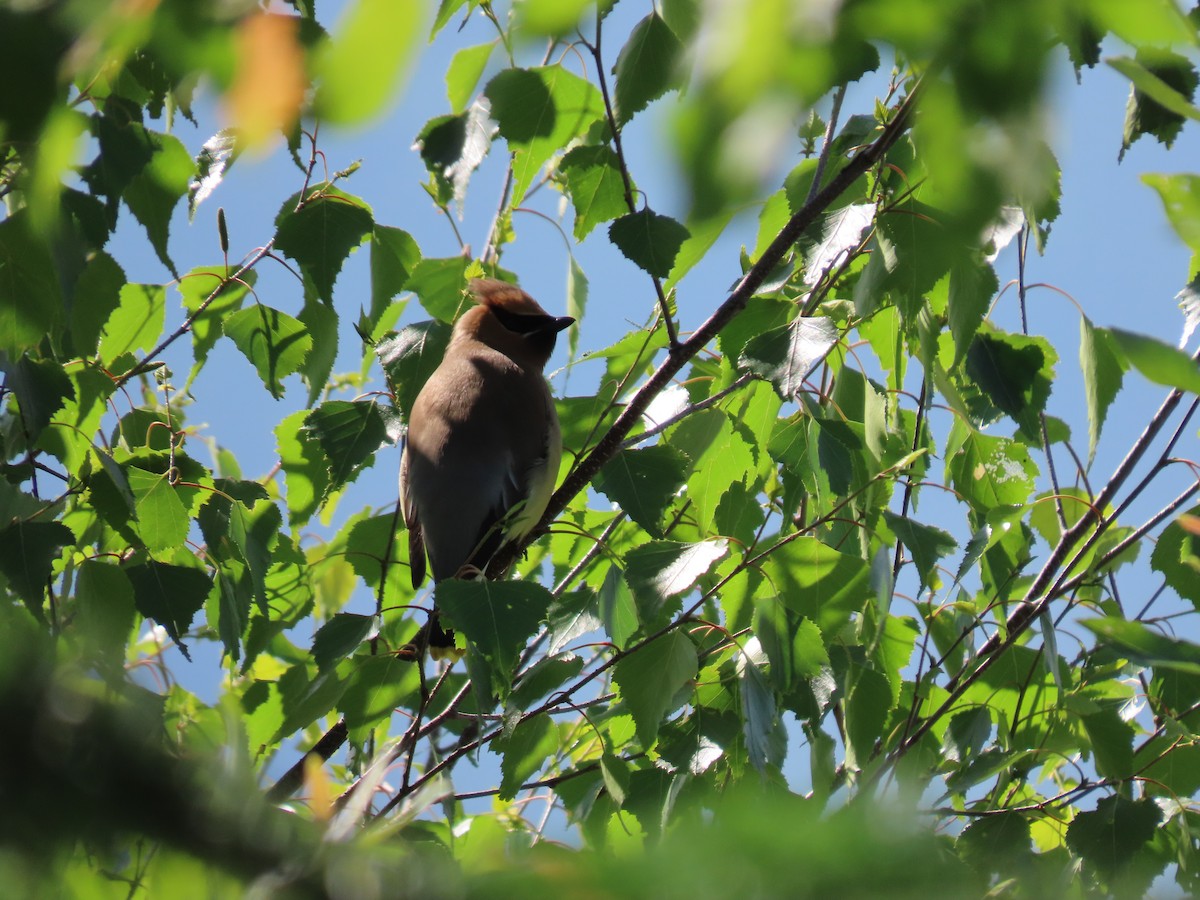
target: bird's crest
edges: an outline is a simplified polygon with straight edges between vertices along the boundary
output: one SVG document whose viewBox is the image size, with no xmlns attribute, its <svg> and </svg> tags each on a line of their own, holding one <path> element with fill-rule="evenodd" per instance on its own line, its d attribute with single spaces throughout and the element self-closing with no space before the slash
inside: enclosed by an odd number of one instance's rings
<svg viewBox="0 0 1200 900">
<path fill-rule="evenodd" d="M 531 297 L 517 286 L 495 279 L 472 279 L 469 288 L 477 302 L 491 309 L 500 310 L 517 314 L 547 316 L 546 311 Z"/>
</svg>

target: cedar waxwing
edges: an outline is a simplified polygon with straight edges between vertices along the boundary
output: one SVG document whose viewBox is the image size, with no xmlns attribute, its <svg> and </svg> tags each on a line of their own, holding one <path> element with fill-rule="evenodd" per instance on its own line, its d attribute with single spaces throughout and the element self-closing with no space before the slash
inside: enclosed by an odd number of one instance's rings
<svg viewBox="0 0 1200 900">
<path fill-rule="evenodd" d="M 434 582 L 482 570 L 503 543 L 526 535 L 540 520 L 554 488 L 562 452 L 559 425 L 543 370 L 554 349 L 557 334 L 575 321 L 569 317 L 553 317 L 518 287 L 493 279 L 476 279 L 469 285 L 478 303 L 458 319 L 442 361 L 420 391 L 412 408 L 400 474 L 400 499 L 408 533 L 413 588 L 424 582 L 427 554 Z M 433 624 L 427 637 L 432 648 L 453 646 L 453 637 Z"/>
</svg>

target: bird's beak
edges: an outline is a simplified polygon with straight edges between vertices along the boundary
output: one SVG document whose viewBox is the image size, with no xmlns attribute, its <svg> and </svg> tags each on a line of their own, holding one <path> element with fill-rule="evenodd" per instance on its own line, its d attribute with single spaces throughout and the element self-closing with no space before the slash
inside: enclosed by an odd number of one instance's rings
<svg viewBox="0 0 1200 900">
<path fill-rule="evenodd" d="M 564 330 L 575 323 L 575 319 L 571 317 L 557 317 L 552 320 L 552 323 L 548 325 L 546 330 L 557 334 Z"/>
</svg>

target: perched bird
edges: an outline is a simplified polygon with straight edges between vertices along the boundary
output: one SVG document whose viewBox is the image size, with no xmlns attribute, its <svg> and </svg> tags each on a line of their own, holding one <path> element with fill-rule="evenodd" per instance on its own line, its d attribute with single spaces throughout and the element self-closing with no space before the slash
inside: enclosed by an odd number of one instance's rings
<svg viewBox="0 0 1200 900">
<path fill-rule="evenodd" d="M 426 574 L 426 554 L 435 583 L 448 578 L 482 572 L 502 544 L 526 535 L 539 521 L 552 494 L 562 452 L 559 425 L 543 370 L 555 347 L 557 334 L 575 321 L 571 317 L 553 317 L 520 288 L 497 280 L 477 278 L 469 286 L 478 303 L 456 322 L 443 360 L 420 391 L 411 412 L 400 477 L 400 498 L 408 534 L 413 587 L 419 587 Z M 427 640 L 433 651 L 453 645 L 453 637 L 432 621 Z"/>
</svg>

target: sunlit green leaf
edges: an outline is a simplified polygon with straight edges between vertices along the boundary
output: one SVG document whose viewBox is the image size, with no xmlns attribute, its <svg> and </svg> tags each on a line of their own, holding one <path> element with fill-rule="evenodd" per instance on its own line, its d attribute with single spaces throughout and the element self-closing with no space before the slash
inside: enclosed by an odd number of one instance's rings
<svg viewBox="0 0 1200 900">
<path fill-rule="evenodd" d="M 611 220 L 628 212 L 619 161 L 614 151 L 606 145 L 596 146 L 584 146 L 574 148 L 564 155 L 558 166 L 558 172 L 564 180 L 575 211 L 574 236 L 581 242 L 599 222 Z"/>
<path fill-rule="evenodd" d="M 572 138 L 585 132 L 603 113 L 603 103 L 596 87 L 557 64 L 530 69 L 508 69 L 491 79 L 484 91 L 491 104 L 491 115 L 514 154 L 512 202 L 514 206 L 521 202 L 537 174 L 554 153 L 562 149 Z"/>
<path fill-rule="evenodd" d="M 252 364 L 270 393 L 278 400 L 284 393 L 282 379 L 298 371 L 303 364 L 312 346 L 312 337 L 298 320 L 279 310 L 258 304 L 241 310 L 223 319 L 223 330 Z"/>
<path fill-rule="evenodd" d="M 653 746 L 663 717 L 684 699 L 677 696 L 699 670 L 695 646 L 680 630 L 674 630 L 619 661 L 614 670 L 614 678 L 637 726 L 638 739 L 644 748 Z"/>
<path fill-rule="evenodd" d="M 347 613 L 339 613 L 326 622 L 317 632 L 313 639 L 312 656 L 320 672 L 335 665 L 355 650 L 369 633 L 374 623 L 374 617 Z"/>
<path fill-rule="evenodd" d="M 495 41 L 460 49 L 453 56 L 446 70 L 447 95 L 454 113 L 462 113 L 470 103 L 480 79 L 495 46 Z"/>
<path fill-rule="evenodd" d="M 275 248 L 296 261 L 313 282 L 322 301 L 332 305 L 334 284 L 347 257 L 374 231 L 374 220 L 370 207 L 359 198 L 349 194 L 330 184 L 320 184 L 308 192 L 298 208 L 301 198 L 296 194 L 284 202 L 276 219 Z"/>
<path fill-rule="evenodd" d="M 1200 364 L 1185 352 L 1154 338 L 1112 327 L 1108 332 L 1131 365 L 1152 382 L 1192 393 L 1200 393 Z"/>
<path fill-rule="evenodd" d="M 161 335 L 165 316 L 165 290 L 162 286 L 127 283 L 120 290 L 120 305 L 111 315 L 104 327 L 99 346 L 100 357 L 110 364 L 124 354 L 150 350 Z"/>
<path fill-rule="evenodd" d="M 1112 334 L 1104 329 L 1096 329 L 1088 318 L 1081 316 L 1080 361 L 1083 374 L 1089 426 L 1089 464 L 1094 458 L 1096 449 L 1108 411 L 1120 390 L 1123 382 L 1123 374 L 1128 366 L 1123 356 L 1117 351 Z"/>
<path fill-rule="evenodd" d="M 720 559 L 729 551 L 727 541 L 719 539 L 691 544 L 668 541 L 653 541 L 630 550 L 625 558 L 625 577 L 633 593 L 642 623 L 653 625 L 664 616 L 669 608 L 667 604 L 670 599 L 689 590 Z"/>
<path fill-rule="evenodd" d="M 502 754 L 500 796 L 509 801 L 515 796 L 522 784 L 532 777 L 558 748 L 558 730 L 549 716 L 541 715 L 522 720 L 508 737 L 496 742 L 496 749 Z"/>
<path fill-rule="evenodd" d="M 317 407 L 306 417 L 304 427 L 315 435 L 330 463 L 331 484 L 335 488 L 353 479 L 361 467 L 373 458 L 374 454 L 388 439 L 388 426 L 383 412 L 377 400 L 354 401 L 330 400 Z"/>
</svg>

